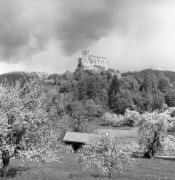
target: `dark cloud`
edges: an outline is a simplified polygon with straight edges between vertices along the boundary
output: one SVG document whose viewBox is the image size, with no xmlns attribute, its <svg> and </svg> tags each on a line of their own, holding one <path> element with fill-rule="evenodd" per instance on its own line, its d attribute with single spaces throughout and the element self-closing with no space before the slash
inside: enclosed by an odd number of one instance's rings
<svg viewBox="0 0 175 180">
<path fill-rule="evenodd" d="M 66 55 L 70 55 L 82 49 L 82 48 L 86 48 L 98 40 L 102 37 L 107 35 L 114 26 L 114 21 L 115 13 L 117 10 L 117 6 L 116 6 L 119 1 L 107 0 L 63 0 L 29 0 L 0 0 L 1 5 L 0 8 L 0 55 L 2 59 L 10 60 L 18 56 L 29 56 L 43 49 L 51 38 L 62 44 L 61 45 L 62 49 Z"/>
<path fill-rule="evenodd" d="M 67 55 L 71 55 L 76 52 L 84 48 L 87 48 L 100 39 L 107 36 L 115 29 L 116 34 L 122 35 L 126 35 L 135 28 L 133 35 L 138 37 L 138 39 L 151 34 L 155 27 L 155 23 L 152 17 L 152 9 L 149 14 L 150 7 L 158 3 L 157 1 L 147 0 L 148 1 L 142 0 L 84 0 L 65 0 L 60 4 L 61 10 L 61 17 L 57 24 L 56 35 L 58 40 L 61 41 L 62 48 Z"/>
<path fill-rule="evenodd" d="M 131 0 L 120 0 L 12 0 L 0 0 L 0 56 L 2 60 L 16 60 L 16 57 L 21 56 L 23 57 L 32 55 L 44 49 L 50 40 L 53 39 L 62 45 L 61 47 L 65 55 L 71 55 L 84 48 L 87 48 L 100 39 L 108 35 L 115 27 L 117 32 L 118 33 L 126 33 L 132 29 L 133 24 L 137 26 L 140 21 L 137 17 L 132 18 L 129 16 L 134 14 L 132 7 L 137 7 L 138 12 L 138 6 L 143 6 L 143 0 Z M 144 27 L 143 30 L 145 32 L 144 28 L 151 27 L 149 26 L 146 27 L 141 24 Z M 146 35 L 149 30 L 147 28 Z M 143 33 L 141 32 L 141 37 Z"/>
<path fill-rule="evenodd" d="M 1 60 L 6 60 L 10 61 L 11 60 L 15 57 L 19 55 L 24 55 L 24 56 L 33 54 L 43 48 L 46 43 L 48 39 L 48 35 L 44 34 L 42 34 L 42 31 L 35 31 L 37 30 L 37 26 L 33 23 L 30 22 L 25 16 L 25 8 L 23 3 L 19 0 L 13 0 L 15 1 L 7 0 L 0 0 L 0 54 Z M 31 14 L 32 18 L 33 14 Z M 39 21 L 38 24 L 40 23 Z"/>
<path fill-rule="evenodd" d="M 89 1 L 83 0 L 64 0 L 64 1 L 61 6 L 61 10 L 62 14 L 61 19 L 57 26 L 57 38 L 61 41 L 63 50 L 68 54 L 71 54 L 82 49 L 87 47 L 102 37 L 107 35 L 115 25 L 114 22 L 115 15 L 117 10 L 117 5 L 118 1 L 106 0 L 87 0 Z"/>
<path fill-rule="evenodd" d="M 1 0 L 0 3 L 1 3 L 0 10 L 0 52 L 2 57 L 5 58 L 10 58 L 10 57 L 15 55 L 21 46 L 22 47 L 29 39 L 29 35 L 27 31 L 28 31 L 23 25 L 21 21 L 20 23 L 20 9 L 18 5 L 14 2 L 9 0 Z"/>
</svg>

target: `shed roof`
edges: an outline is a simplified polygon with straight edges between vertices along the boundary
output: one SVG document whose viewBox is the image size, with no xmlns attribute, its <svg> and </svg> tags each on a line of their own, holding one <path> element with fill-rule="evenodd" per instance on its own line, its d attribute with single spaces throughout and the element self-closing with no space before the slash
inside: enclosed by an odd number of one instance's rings
<svg viewBox="0 0 175 180">
<path fill-rule="evenodd" d="M 92 133 L 85 133 L 75 132 L 67 131 L 63 139 L 63 141 L 68 142 L 77 142 L 81 143 L 88 144 L 90 139 L 95 138 L 99 135 L 98 134 Z"/>
<path fill-rule="evenodd" d="M 63 141 L 68 142 L 75 142 L 87 144 L 89 143 L 90 139 L 95 138 L 96 138 L 100 135 L 98 134 L 104 134 L 109 133 L 111 136 L 116 137 L 123 142 L 130 142 L 134 140 L 138 135 L 136 130 L 119 130 L 103 129 L 99 129 L 92 133 L 85 133 L 75 132 L 67 131 L 63 139 Z"/>
</svg>

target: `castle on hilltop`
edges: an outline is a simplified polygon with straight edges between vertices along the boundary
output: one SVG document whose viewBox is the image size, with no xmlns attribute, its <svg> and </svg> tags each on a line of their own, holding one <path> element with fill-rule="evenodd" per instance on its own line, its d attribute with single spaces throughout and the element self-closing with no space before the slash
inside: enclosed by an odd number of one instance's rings
<svg viewBox="0 0 175 180">
<path fill-rule="evenodd" d="M 108 70 L 108 61 L 106 57 L 101 57 L 95 56 L 90 54 L 89 50 L 83 50 L 82 52 L 82 56 L 83 57 L 79 58 L 78 63 L 78 67 L 82 69 L 89 70 Z"/>
</svg>

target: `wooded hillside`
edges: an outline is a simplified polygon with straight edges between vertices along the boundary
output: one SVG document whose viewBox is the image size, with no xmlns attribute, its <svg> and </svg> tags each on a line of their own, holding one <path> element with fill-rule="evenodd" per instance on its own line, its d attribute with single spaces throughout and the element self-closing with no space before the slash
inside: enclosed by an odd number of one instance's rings
<svg viewBox="0 0 175 180">
<path fill-rule="evenodd" d="M 50 74 L 48 75 L 44 74 L 17 72 L 13 72 L 0 75 L 0 83 L 8 82 L 10 84 L 14 84 L 18 80 L 23 83 L 27 82 L 30 78 L 42 76 L 43 78 L 43 85 L 49 85 L 48 87 L 51 89 L 56 89 L 61 94 L 66 94 L 71 97 L 71 101 L 80 103 L 84 106 L 89 106 L 89 111 L 93 112 L 92 116 L 97 116 L 108 110 L 112 111 L 118 114 L 124 114 L 125 110 L 128 108 L 142 112 L 149 110 L 161 109 L 167 106 L 175 106 L 175 72 L 169 71 L 165 71 L 148 69 L 137 72 L 128 72 L 124 73 L 119 77 L 115 70 L 111 69 L 106 71 L 98 72 L 83 70 L 76 69 L 73 73 L 67 72 L 60 74 Z"/>
</svg>

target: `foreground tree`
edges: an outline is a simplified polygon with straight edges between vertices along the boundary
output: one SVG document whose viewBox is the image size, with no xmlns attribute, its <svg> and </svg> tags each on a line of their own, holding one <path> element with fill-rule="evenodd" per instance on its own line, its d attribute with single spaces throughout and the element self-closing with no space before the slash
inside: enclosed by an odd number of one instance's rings
<svg viewBox="0 0 175 180">
<path fill-rule="evenodd" d="M 90 141 L 91 142 L 78 152 L 78 155 L 79 161 L 83 168 L 87 169 L 90 171 L 102 170 L 102 172 L 110 178 L 112 177 L 112 173 L 115 171 L 121 171 L 125 166 L 129 166 L 133 164 L 133 159 L 130 154 L 131 154 L 132 150 L 131 146 L 127 145 L 123 145 L 115 138 L 111 136 L 106 134 L 107 135 L 99 135 L 99 137 L 90 140 Z"/>
<path fill-rule="evenodd" d="M 57 161 L 58 159 L 56 155 L 57 146 L 54 148 L 52 144 L 57 141 L 57 137 L 51 131 L 52 125 L 48 118 L 48 114 L 46 110 L 46 106 L 45 101 L 46 97 L 41 85 L 39 84 L 37 80 L 33 80 L 27 84 L 22 88 L 18 82 L 14 87 L 8 85 L 0 86 L 0 147 L 4 173 L 5 173 L 7 166 L 9 165 L 10 159 L 17 156 L 23 160 L 26 165 L 32 165 L 30 164 L 40 165 L 55 160 Z"/>
<path fill-rule="evenodd" d="M 171 125 L 172 119 L 170 115 L 165 112 L 163 113 L 159 113 L 156 111 L 152 112 L 147 112 L 142 115 L 141 120 L 139 126 L 139 142 L 141 146 L 145 153 L 144 152 L 144 156 L 149 158 L 153 158 L 156 152 L 161 151 L 165 148 L 165 145 L 168 146 L 167 143 L 168 141 L 170 146 L 171 145 L 171 143 L 173 147 L 175 144 L 173 138 L 170 138 L 172 137 L 168 135 L 168 129 Z"/>
</svg>

